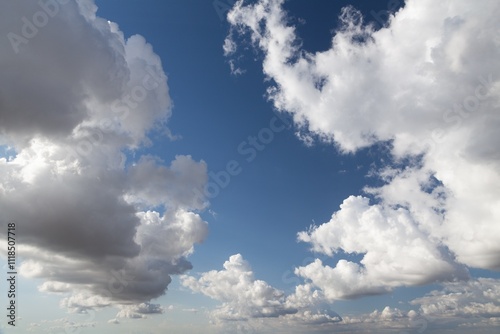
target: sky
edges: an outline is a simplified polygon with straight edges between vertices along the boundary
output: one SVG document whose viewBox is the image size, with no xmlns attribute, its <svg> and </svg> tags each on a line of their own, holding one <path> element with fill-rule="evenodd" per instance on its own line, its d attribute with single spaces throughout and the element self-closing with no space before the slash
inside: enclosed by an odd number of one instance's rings
<svg viewBox="0 0 500 334">
<path fill-rule="evenodd" d="M 498 333 L 500 329 L 500 117 L 500 2 L 492 0 L 471 1 L 389 0 L 372 1 L 282 0 L 74 0 L 0 1 L 0 238 L 3 267 L 0 333 L 396 333 Z M 7 306 L 15 304 L 15 327 L 9 321 Z M 14 269 L 8 267 L 8 251 L 15 249 Z M 15 281 L 15 297 L 9 297 L 11 276 Z"/>
</svg>

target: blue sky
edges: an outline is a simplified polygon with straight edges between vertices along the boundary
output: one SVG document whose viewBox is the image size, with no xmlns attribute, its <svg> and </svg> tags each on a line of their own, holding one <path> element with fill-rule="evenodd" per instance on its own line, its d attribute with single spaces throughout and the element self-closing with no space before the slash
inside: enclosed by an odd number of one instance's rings
<svg viewBox="0 0 500 334">
<path fill-rule="evenodd" d="M 2 4 L 2 78 L 0 85 L 0 205 L 2 226 L 14 221 L 18 227 L 18 326 L 1 325 L 5 333 L 200 333 L 390 333 L 497 332 L 500 325 L 499 171 L 498 138 L 500 84 L 498 4 L 491 0 L 479 5 L 466 2 L 340 1 L 263 0 L 238 2 L 226 0 L 149 1 L 87 0 L 72 2 L 48 1 L 37 3 Z"/>
<path fill-rule="evenodd" d="M 117 5 L 112 0 L 97 4 L 102 16 L 120 22 L 120 28 L 127 34 L 139 33 L 146 36 L 164 62 L 171 64 L 166 72 L 169 77 L 170 94 L 174 102 L 175 110 L 169 124 L 173 133 L 183 138 L 172 142 L 167 138 L 154 143 L 154 147 L 148 147 L 144 152 L 153 152 L 168 162 L 177 154 L 189 154 L 195 159 L 206 160 L 209 171 L 216 173 L 225 169 L 228 162 L 235 159 L 243 171 L 230 179 L 229 185 L 210 201 L 210 209 L 216 213 L 216 218 L 206 213 L 205 218 L 211 220 L 211 234 L 203 246 L 210 247 L 209 257 L 194 253 L 206 269 L 214 267 L 210 263 L 217 263 L 212 257 L 217 256 L 220 264 L 230 252 L 243 252 L 248 257 L 277 256 L 268 264 L 264 264 L 269 268 L 279 266 L 284 270 L 303 259 L 306 247 L 295 242 L 295 234 L 315 221 L 319 222 L 329 218 L 333 207 L 350 194 L 358 194 L 367 182 L 365 177 L 370 165 L 382 158 L 375 152 L 363 152 L 354 156 L 340 156 L 333 146 L 319 143 L 309 148 L 294 136 L 294 128 L 287 124 L 288 129 L 276 133 L 272 141 L 250 161 L 252 153 L 242 154 L 238 151 L 239 145 L 246 141 L 241 150 L 250 149 L 249 136 L 258 137 L 259 131 L 270 126 L 270 122 L 276 117 L 271 106 L 263 96 L 267 87 L 259 65 L 250 53 L 244 63 L 246 74 L 232 77 L 221 46 L 227 33 L 228 24 L 220 20 L 212 2 L 191 1 L 155 4 L 148 6 L 135 2 Z M 316 29 L 308 31 L 304 38 L 313 50 L 327 47 L 331 38 L 330 30 L 336 26 L 336 18 L 343 4 L 322 3 L 323 9 L 312 12 L 307 4 L 296 1 L 290 3 L 298 13 L 306 12 Z M 254 246 L 257 239 L 263 254 Z M 170 48 L 183 51 L 170 54 Z M 286 121 L 291 122 L 289 116 L 280 115 Z M 281 128 L 284 121 L 280 120 L 275 123 Z M 324 33 L 321 39 L 317 31 Z M 277 237 L 281 246 L 275 244 Z M 381 1 L 380 8 L 387 4 Z M 263 227 L 268 233 L 262 233 Z"/>
</svg>

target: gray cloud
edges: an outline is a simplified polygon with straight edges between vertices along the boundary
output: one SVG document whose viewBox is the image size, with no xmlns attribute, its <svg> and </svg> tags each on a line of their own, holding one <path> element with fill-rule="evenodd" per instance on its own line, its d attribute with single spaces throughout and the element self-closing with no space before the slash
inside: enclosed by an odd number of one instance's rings
<svg viewBox="0 0 500 334">
<path fill-rule="evenodd" d="M 194 210 L 203 209 L 206 203 L 199 195 L 207 180 L 206 163 L 194 161 L 190 156 L 178 156 L 168 165 L 153 156 L 137 157 L 137 162 L 124 155 L 125 150 L 132 151 L 150 142 L 146 135 L 150 129 L 163 127 L 171 114 L 171 104 L 166 77 L 159 57 L 141 35 L 135 35 L 126 39 L 116 24 L 97 16 L 95 3 L 90 0 L 67 1 L 51 0 L 37 2 L 28 0 L 0 3 L 0 31 L 9 34 L 0 40 L 0 145 L 10 145 L 15 153 L 12 157 L 0 157 L 0 196 L 1 226 L 14 221 L 18 230 L 17 241 L 24 258 L 18 270 L 26 277 L 44 279 L 39 291 L 62 295 L 61 305 L 76 312 L 88 312 L 95 308 L 126 304 L 133 314 L 155 313 L 155 308 L 148 301 L 164 294 L 172 275 L 180 274 L 193 267 L 187 258 L 193 251 L 194 244 L 202 242 L 207 234 L 207 225 Z"/>
<path fill-rule="evenodd" d="M 86 17 L 80 12 L 77 2 L 71 1 L 63 4 L 53 1 L 60 10 L 51 18 L 39 3 L 49 3 L 50 1 L 23 1 L 19 2 L 2 2 L 1 31 L 24 36 L 23 32 L 30 32 L 29 26 L 34 27 L 33 36 L 29 38 L 17 48 L 6 37 L 0 40 L 0 57 L 2 61 L 2 80 L 0 80 L 0 131 L 17 142 L 19 140 L 28 141 L 34 133 L 54 138 L 68 136 L 76 126 L 91 116 L 86 104 L 90 95 L 102 103 L 113 101 L 119 97 L 128 79 L 128 71 L 124 71 L 126 64 L 124 47 L 119 37 L 104 26 L 104 20 L 100 19 L 89 24 Z M 38 28 L 36 17 L 38 13 L 44 13 L 48 18 L 46 24 Z"/>
</svg>

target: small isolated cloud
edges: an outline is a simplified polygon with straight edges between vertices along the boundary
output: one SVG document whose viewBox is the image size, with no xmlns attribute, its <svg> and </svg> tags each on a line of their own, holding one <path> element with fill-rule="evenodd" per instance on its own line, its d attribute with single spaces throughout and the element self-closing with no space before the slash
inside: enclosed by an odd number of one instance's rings
<svg viewBox="0 0 500 334">
<path fill-rule="evenodd" d="M 58 294 L 71 292 L 73 287 L 71 284 L 67 283 L 60 282 L 54 281 L 46 281 L 39 286 L 38 285 L 38 290 L 42 292 L 51 293 L 60 293 Z"/>
<path fill-rule="evenodd" d="M 133 319 L 146 318 L 148 314 L 163 314 L 165 310 L 160 304 L 142 303 L 135 305 L 122 307 L 116 316 L 116 318 L 128 318 Z"/>
</svg>

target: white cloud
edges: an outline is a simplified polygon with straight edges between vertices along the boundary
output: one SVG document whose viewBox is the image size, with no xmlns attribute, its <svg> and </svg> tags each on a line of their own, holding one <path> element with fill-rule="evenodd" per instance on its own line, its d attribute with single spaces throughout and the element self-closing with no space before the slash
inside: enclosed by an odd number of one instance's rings
<svg viewBox="0 0 500 334">
<path fill-rule="evenodd" d="M 213 319 L 212 323 L 223 332 L 275 333 L 280 331 L 294 333 L 315 332 L 327 329 L 333 329 L 335 325 L 342 322 L 341 316 L 332 310 L 327 304 L 323 293 L 311 284 L 296 285 L 294 292 L 288 295 L 265 282 L 257 279 L 250 265 L 240 254 L 232 255 L 223 265 L 224 269 L 219 271 L 215 270 L 203 273 L 197 277 L 185 275 L 181 276 L 181 284 L 194 292 L 200 293 L 223 303 L 208 313 Z"/>
<path fill-rule="evenodd" d="M 112 305 L 110 299 L 105 297 L 86 292 L 82 292 L 73 294 L 69 297 L 62 299 L 60 305 L 64 308 L 68 309 L 70 312 L 79 313 L 86 313 L 90 310 L 98 308 L 107 307 Z"/>
<path fill-rule="evenodd" d="M 181 283 L 195 292 L 199 292 L 224 303 L 210 313 L 216 319 L 213 324 L 221 330 L 266 333 L 280 332 L 301 333 L 306 332 L 317 333 L 324 333 L 333 331 L 355 333 L 385 333 L 390 332 L 405 333 L 420 332 L 439 333 L 446 329 L 465 333 L 467 328 L 497 328 L 500 324 L 495 319 L 499 319 L 499 296 L 500 290 L 498 280 L 482 278 L 465 282 L 452 282 L 444 284 L 444 290 L 434 291 L 421 298 L 414 299 L 411 304 L 420 309 L 407 311 L 387 306 L 382 309 L 367 313 L 354 315 L 340 315 L 333 311 L 330 305 L 325 304 L 322 293 L 309 284 L 297 286 L 295 292 L 288 296 L 264 282 L 256 280 L 249 264 L 238 253 L 225 262 L 223 270 L 203 273 L 197 278 L 190 276 L 181 276 Z M 159 314 L 171 309 L 155 304 L 144 303 L 122 307 L 115 319 L 109 321 L 116 324 L 119 318 L 141 319 L 150 314 Z M 80 298 L 88 304 L 93 301 L 89 298 Z M 183 309 L 187 312 L 196 312 L 196 309 Z M 76 309 L 74 310 L 85 313 L 86 309 Z M 94 306 L 100 306 L 98 301 Z"/>
<path fill-rule="evenodd" d="M 296 309 L 287 306 L 285 296 L 283 292 L 272 287 L 262 280 L 256 280 L 249 264 L 240 254 L 232 255 L 224 264 L 224 269 L 220 271 L 211 271 L 201 274 L 200 278 L 185 275 L 181 276 L 182 284 L 190 289 L 194 292 L 199 292 L 213 299 L 223 302 L 222 305 L 212 312 L 215 318 L 225 320 L 242 320 L 250 318 L 257 318 L 276 317 L 283 315 L 297 313 Z"/>
<path fill-rule="evenodd" d="M 448 254 L 426 233 L 421 230 L 409 211 L 403 208 L 394 209 L 380 205 L 369 205 L 368 198 L 351 196 L 342 203 L 341 209 L 334 214 L 329 222 L 312 228 L 307 232 L 299 232 L 299 240 L 311 243 L 314 251 L 332 255 L 341 249 L 347 253 L 364 254 L 360 264 L 341 259 L 334 268 L 323 265 L 319 258 L 308 266 L 296 268 L 296 274 L 312 281 L 313 284 L 321 288 L 330 300 L 350 298 L 386 292 L 394 287 L 408 285 L 420 285 L 433 282 L 468 277 L 466 269 L 455 264 Z"/>
<path fill-rule="evenodd" d="M 43 292 L 56 293 L 64 293 L 71 292 L 73 287 L 71 284 L 54 281 L 46 281 L 43 283 L 38 287 L 39 291 Z"/>
<path fill-rule="evenodd" d="M 201 243 L 206 237 L 208 233 L 208 226 L 198 214 L 188 211 L 178 210 L 172 214 L 166 213 L 163 217 L 154 211 L 143 212 L 137 213 L 141 220 L 141 225 L 137 228 L 136 241 L 142 245 L 141 250 L 144 256 L 149 260 L 166 262 L 171 261 L 175 262 L 181 257 L 185 257 L 191 254 L 195 243 Z"/>
<path fill-rule="evenodd" d="M 415 333 L 438 333 L 440 332 L 431 331 L 431 321 L 424 316 L 413 310 L 407 311 L 403 311 L 397 308 L 393 308 L 386 306 L 380 311 L 377 309 L 372 312 L 353 316 L 344 316 L 341 323 L 339 323 L 337 327 L 340 332 L 359 333 L 396 333 L 400 334 Z"/>
<path fill-rule="evenodd" d="M 7 38 L 0 39 L 0 57 L 2 61 L 0 72 L 0 146 L 10 146 L 15 153 L 11 159 L 0 159 L 0 223 L 15 222 L 22 231 L 15 239 L 24 257 L 19 269 L 23 276 L 47 280 L 39 286 L 39 291 L 64 294 L 61 305 L 79 313 L 104 306 L 133 305 L 134 313 L 143 314 L 141 305 L 164 294 L 172 275 L 180 274 L 193 267 L 186 257 L 192 253 L 194 244 L 203 241 L 207 234 L 207 225 L 195 211 L 203 209 L 207 204 L 201 193 L 207 179 L 206 163 L 194 161 L 190 156 L 177 156 L 168 166 L 156 157 L 139 155 L 136 149 L 150 143 L 147 133 L 155 128 L 162 134 L 172 109 L 166 77 L 160 58 L 142 36 L 136 35 L 126 39 L 117 24 L 96 16 L 97 8 L 92 0 L 69 1 L 63 4 L 56 1 L 26 1 L 2 2 L 0 6 L 0 30 L 18 35 L 26 39 L 18 45 Z M 47 21 L 29 35 L 29 19 L 46 15 Z M 51 4 L 50 10 L 42 4 Z"/>
<path fill-rule="evenodd" d="M 142 318 L 146 318 L 148 314 L 160 314 L 164 313 L 164 308 L 158 304 L 144 303 L 130 306 L 125 306 L 120 310 L 116 316 L 116 318 L 129 318 L 133 319 Z"/>
<path fill-rule="evenodd" d="M 385 184 L 378 188 L 366 189 L 377 201 L 370 205 L 367 198 L 349 197 L 333 216 L 331 221 L 298 235 L 300 240 L 310 242 L 314 250 L 330 255 L 339 251 L 364 254 L 361 264 L 342 260 L 333 268 L 318 261 L 297 269 L 297 273 L 321 288 L 328 299 L 346 298 L 390 291 L 394 286 L 420 284 L 466 277 L 463 266 L 500 270 L 500 191 L 500 156 L 498 152 L 500 113 L 500 75 L 499 56 L 500 44 L 498 39 L 500 6 L 497 1 L 484 1 L 479 5 L 466 1 L 406 1 L 405 6 L 391 18 L 388 26 L 376 31 L 370 26 L 364 26 L 361 14 L 352 8 L 345 8 L 340 17 L 343 27 L 334 34 L 330 49 L 312 54 L 302 49 L 282 7 L 283 0 L 261 0 L 253 4 L 237 3 L 227 16 L 232 28 L 225 45 L 231 45 L 230 54 L 235 54 L 239 43 L 237 36 L 248 32 L 254 46 L 263 53 L 263 72 L 271 81 L 267 94 L 277 110 L 291 114 L 302 138 L 315 138 L 332 143 L 342 152 L 353 152 L 380 142 L 388 143 L 394 163 L 377 172 Z"/>
<path fill-rule="evenodd" d="M 450 317 L 453 318 L 462 318 L 465 323 L 468 318 L 500 318 L 500 280 L 496 279 L 480 278 L 465 282 L 460 282 L 446 283 L 442 290 L 435 290 L 423 297 L 413 300 L 411 304 L 420 305 L 422 313 L 428 316 L 444 318 Z"/>
</svg>

